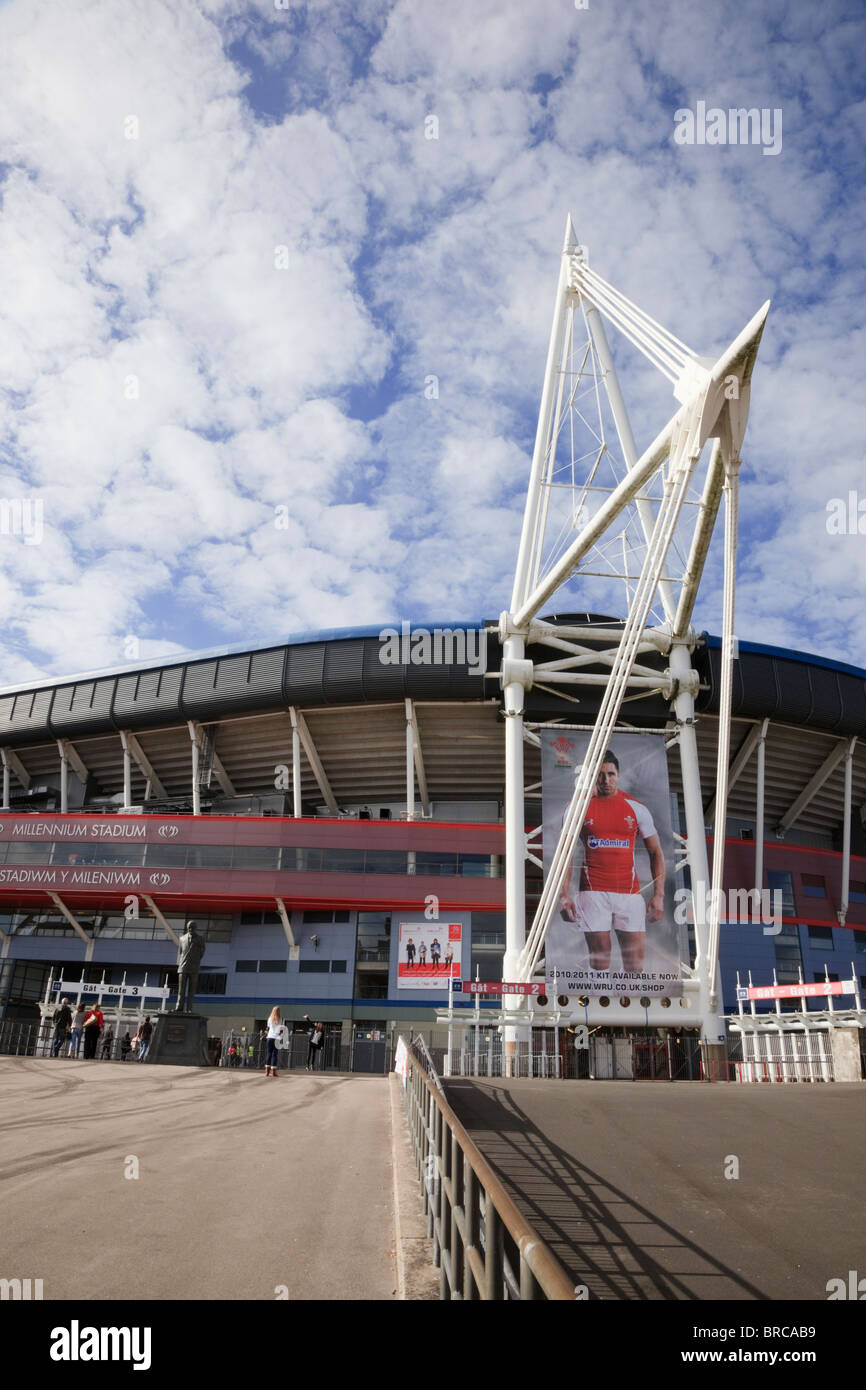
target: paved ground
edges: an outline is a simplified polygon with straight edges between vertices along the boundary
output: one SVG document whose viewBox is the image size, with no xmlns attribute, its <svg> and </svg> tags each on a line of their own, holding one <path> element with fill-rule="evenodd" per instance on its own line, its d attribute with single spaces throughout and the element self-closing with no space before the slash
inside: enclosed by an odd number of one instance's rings
<svg viewBox="0 0 866 1390">
<path fill-rule="evenodd" d="M 447 1081 L 448 1099 L 488 1160 L 506 1181 L 518 1205 L 554 1249 L 576 1283 L 586 1284 L 590 1298 L 676 1300 L 827 1299 L 826 1282 L 856 1269 L 866 1274 L 866 1227 L 862 1187 L 862 1160 L 866 1120 L 866 1086 L 713 1086 L 694 1083 L 555 1082 L 523 1080 Z"/>
<path fill-rule="evenodd" d="M 0 1057 L 0 1278 L 42 1278 L 45 1299 L 275 1299 L 277 1286 L 286 1286 L 289 1299 L 390 1300 L 396 1293 L 391 1114 L 388 1077 L 290 1073 L 271 1079 L 258 1072 L 8 1057 Z"/>
</svg>

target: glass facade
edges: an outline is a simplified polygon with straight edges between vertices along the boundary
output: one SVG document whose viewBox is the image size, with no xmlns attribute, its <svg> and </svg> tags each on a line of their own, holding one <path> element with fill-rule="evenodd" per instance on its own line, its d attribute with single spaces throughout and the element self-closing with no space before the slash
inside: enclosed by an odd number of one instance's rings
<svg viewBox="0 0 866 1390">
<path fill-rule="evenodd" d="M 500 878 L 505 870 L 501 857 L 453 852 L 331 848 L 294 846 L 184 845 L 163 843 L 55 842 L 18 840 L 0 844 L 0 864 L 63 867 L 111 866 L 206 869 L 325 873 L 380 874 Z"/>
</svg>

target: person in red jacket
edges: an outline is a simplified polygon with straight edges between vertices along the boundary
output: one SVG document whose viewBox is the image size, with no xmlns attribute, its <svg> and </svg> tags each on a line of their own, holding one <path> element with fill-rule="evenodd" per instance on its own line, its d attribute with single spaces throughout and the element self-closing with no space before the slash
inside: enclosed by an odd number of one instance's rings
<svg viewBox="0 0 866 1390">
<path fill-rule="evenodd" d="M 85 1017 L 83 1026 L 84 1048 L 84 1059 L 95 1059 L 99 1038 L 104 1028 L 104 1018 L 100 1006 L 96 1004 L 91 1006 Z"/>
</svg>

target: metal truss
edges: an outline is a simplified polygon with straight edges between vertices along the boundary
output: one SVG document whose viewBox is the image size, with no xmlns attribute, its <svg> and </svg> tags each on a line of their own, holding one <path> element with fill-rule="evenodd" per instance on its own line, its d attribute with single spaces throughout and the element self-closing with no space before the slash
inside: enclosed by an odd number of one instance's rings
<svg viewBox="0 0 866 1390">
<path fill-rule="evenodd" d="M 672 702 L 683 773 L 687 833 L 686 852 L 694 887 L 709 882 L 694 721 L 697 678 L 688 656 L 694 645 L 691 619 L 718 512 L 725 498 L 724 611 L 713 883 L 722 883 L 728 781 L 738 489 L 740 449 L 747 421 L 751 375 L 769 305 L 765 304 L 719 358 L 702 358 L 592 270 L 569 217 L 562 254 L 540 411 L 510 610 L 499 618 L 504 660 L 500 674 L 506 713 L 506 977 L 526 981 L 534 973 L 579 836 L 605 751 L 624 702 L 653 692 Z M 532 926 L 526 937 L 524 915 L 526 838 L 523 832 L 523 710 L 525 691 L 537 685 L 563 696 L 582 685 L 602 687 L 601 705 Z M 651 444 L 639 456 L 605 332 L 605 320 L 671 383 L 678 408 Z M 708 918 L 705 893 L 695 893 L 695 913 L 700 1024 L 705 1038 L 717 1042 L 723 1035 L 716 986 L 720 902 L 714 893 Z M 538 615 L 555 593 L 579 582 L 581 610 L 587 611 L 587 589 L 603 596 L 595 611 L 604 611 L 616 586 L 625 585 L 626 616 L 622 626 L 567 627 L 543 622 Z M 670 664 L 664 673 L 640 659 L 650 653 L 667 655 Z M 551 659 L 527 661 L 527 644 L 551 648 Z M 702 452 L 708 440 L 716 440 L 707 465 L 701 466 Z"/>
</svg>

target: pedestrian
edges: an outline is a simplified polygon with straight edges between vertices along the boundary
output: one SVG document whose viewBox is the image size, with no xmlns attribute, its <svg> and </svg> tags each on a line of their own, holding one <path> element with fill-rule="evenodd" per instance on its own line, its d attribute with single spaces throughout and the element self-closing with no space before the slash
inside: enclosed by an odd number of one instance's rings
<svg viewBox="0 0 866 1390">
<path fill-rule="evenodd" d="M 60 1005 L 53 1015 L 54 1032 L 52 1046 L 52 1056 L 57 1057 L 66 1041 L 69 1029 L 72 1023 L 72 1012 L 67 999 L 62 997 Z"/>
<path fill-rule="evenodd" d="M 72 1021 L 68 1051 L 68 1057 L 78 1057 L 81 1049 L 83 1026 L 87 1011 L 79 999 Z"/>
<path fill-rule="evenodd" d="M 110 1059 L 113 1045 L 115 1039 L 115 1035 L 113 1026 L 109 1026 L 105 1031 L 102 1039 L 101 1056 L 102 1060 Z"/>
<path fill-rule="evenodd" d="M 83 1026 L 84 1042 L 84 1059 L 95 1059 L 99 1039 L 104 1027 L 104 1019 L 98 1003 L 91 1006 L 85 1017 Z"/>
<path fill-rule="evenodd" d="M 265 1075 L 277 1076 L 278 1048 L 285 1046 L 287 1030 L 283 1022 L 280 1007 L 275 1005 L 269 1016 L 267 1026 Z"/>
<path fill-rule="evenodd" d="M 318 1057 L 324 1042 L 324 1036 L 323 1025 L 320 1021 L 313 1025 L 313 1029 L 309 1036 L 308 1060 L 307 1065 L 307 1070 L 315 1070 Z"/>
<path fill-rule="evenodd" d="M 138 1062 L 144 1062 L 149 1048 L 153 1031 L 153 1026 L 148 1015 L 138 1029 L 139 1047 Z"/>
<path fill-rule="evenodd" d="M 121 1055 L 121 1061 L 125 1062 L 132 1049 L 132 1042 L 128 1029 L 122 1038 L 120 1047 Z"/>
</svg>

